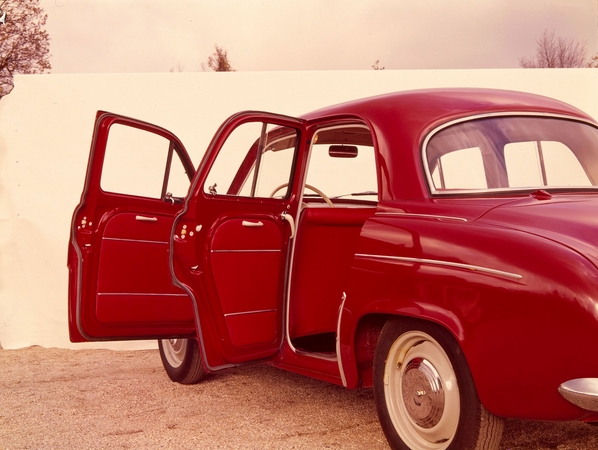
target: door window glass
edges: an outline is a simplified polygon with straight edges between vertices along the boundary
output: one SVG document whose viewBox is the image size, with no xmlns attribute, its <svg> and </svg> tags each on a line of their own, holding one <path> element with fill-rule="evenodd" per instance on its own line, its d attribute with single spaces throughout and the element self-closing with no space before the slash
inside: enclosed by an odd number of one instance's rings
<svg viewBox="0 0 598 450">
<path fill-rule="evenodd" d="M 249 122 L 242 124 L 233 130 L 221 148 L 204 184 L 204 191 L 209 194 L 227 195 L 249 197 L 286 197 L 291 176 L 298 134 L 296 129 L 259 122 Z"/>
<path fill-rule="evenodd" d="M 167 192 L 177 199 L 185 196 L 190 184 L 190 178 L 174 148 L 174 143 L 163 137 L 153 133 L 136 128 L 119 124 L 115 124 L 110 127 L 101 177 L 101 187 L 103 191 L 152 198 L 164 198 Z"/>
</svg>

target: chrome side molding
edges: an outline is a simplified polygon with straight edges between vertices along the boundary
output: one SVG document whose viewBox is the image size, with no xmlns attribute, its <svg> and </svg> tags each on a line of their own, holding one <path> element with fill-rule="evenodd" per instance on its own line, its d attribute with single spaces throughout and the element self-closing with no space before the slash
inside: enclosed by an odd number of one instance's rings
<svg viewBox="0 0 598 450">
<path fill-rule="evenodd" d="M 448 261 L 416 258 L 385 255 L 363 254 L 354 255 L 358 258 L 374 259 L 391 261 L 404 262 L 415 264 L 420 264 L 435 265 L 461 269 L 466 269 L 503 277 L 518 280 L 523 279 L 522 275 L 495 269 L 479 266 Z"/>
</svg>

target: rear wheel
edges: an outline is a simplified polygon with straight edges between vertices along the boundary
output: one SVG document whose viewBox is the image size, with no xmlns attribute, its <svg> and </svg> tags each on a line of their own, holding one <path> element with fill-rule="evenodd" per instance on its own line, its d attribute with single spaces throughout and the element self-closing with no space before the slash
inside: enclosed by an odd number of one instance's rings
<svg viewBox="0 0 598 450">
<path fill-rule="evenodd" d="M 164 367 L 170 379 L 183 384 L 193 384 L 198 382 L 205 377 L 205 371 L 202 360 L 197 341 L 194 339 L 167 339 L 158 341 L 160 356 Z"/>
<path fill-rule="evenodd" d="M 376 350 L 374 364 L 374 391 L 380 423 L 392 448 L 397 449 L 464 450 L 490 450 L 498 448 L 502 435 L 503 421 L 486 410 L 480 402 L 467 364 L 459 346 L 451 335 L 445 330 L 427 322 L 392 319 L 384 325 Z"/>
</svg>

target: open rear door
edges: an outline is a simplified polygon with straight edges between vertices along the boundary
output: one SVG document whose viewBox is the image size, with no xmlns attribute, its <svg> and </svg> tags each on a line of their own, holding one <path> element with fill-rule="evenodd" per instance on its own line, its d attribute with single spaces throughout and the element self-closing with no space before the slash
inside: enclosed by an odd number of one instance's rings
<svg viewBox="0 0 598 450">
<path fill-rule="evenodd" d="M 84 190 L 80 202 L 73 215 L 68 256 L 69 278 L 69 329 L 71 342 L 102 340 L 144 339 L 193 336 L 195 332 L 194 314 L 191 300 L 185 292 L 172 284 L 169 263 L 170 236 L 174 219 L 182 208 L 194 171 L 191 161 L 181 142 L 167 130 L 136 120 L 104 112 L 97 113 Z"/>
</svg>

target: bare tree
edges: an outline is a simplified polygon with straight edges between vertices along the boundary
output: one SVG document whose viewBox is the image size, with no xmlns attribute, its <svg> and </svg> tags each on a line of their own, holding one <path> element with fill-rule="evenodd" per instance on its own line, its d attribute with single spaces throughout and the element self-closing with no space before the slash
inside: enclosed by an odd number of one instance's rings
<svg viewBox="0 0 598 450">
<path fill-rule="evenodd" d="M 176 71 L 177 72 L 184 72 L 184 67 L 181 63 L 180 61 L 179 61 L 175 69 L 175 67 L 174 67 L 169 70 L 171 73 Z"/>
<path fill-rule="evenodd" d="M 221 47 L 215 44 L 215 52 L 208 58 L 207 65 L 209 68 L 216 72 L 230 72 L 235 70 L 230 63 L 228 56 L 227 51 Z M 202 67 L 205 71 L 205 67 L 202 63 Z"/>
<path fill-rule="evenodd" d="M 518 59 L 520 66 L 524 68 L 572 68 L 587 67 L 586 56 L 586 43 L 582 44 L 571 39 L 566 39 L 560 36 L 556 36 L 554 30 L 551 31 L 545 30 L 541 37 L 536 42 L 536 53 L 535 57 Z"/>
<path fill-rule="evenodd" d="M 372 65 L 372 69 L 377 70 L 385 70 L 385 67 L 380 65 L 380 60 L 376 60 L 374 64 Z"/>
<path fill-rule="evenodd" d="M 45 29 L 47 18 L 45 11 L 39 4 L 39 0 L 4 0 L 0 5 L 0 98 L 10 93 L 14 86 L 13 77 L 16 73 L 28 74 L 49 72 L 51 68 L 49 57 L 49 36 Z"/>
<path fill-rule="evenodd" d="M 589 62 L 588 61 L 587 67 L 592 68 L 598 68 L 598 54 L 597 54 L 593 56 Z"/>
</svg>

